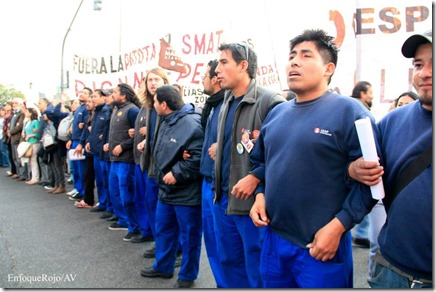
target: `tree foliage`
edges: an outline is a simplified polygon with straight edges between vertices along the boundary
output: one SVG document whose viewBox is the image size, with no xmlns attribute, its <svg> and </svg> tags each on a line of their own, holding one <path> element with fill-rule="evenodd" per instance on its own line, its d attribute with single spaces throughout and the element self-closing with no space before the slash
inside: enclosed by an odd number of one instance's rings
<svg viewBox="0 0 436 292">
<path fill-rule="evenodd" d="M 21 99 L 25 100 L 25 96 L 22 92 L 15 89 L 11 87 L 7 87 L 1 84 L 0 85 L 0 105 L 2 105 L 6 104 L 7 101 L 11 100 L 16 97 L 23 98 Z"/>
</svg>

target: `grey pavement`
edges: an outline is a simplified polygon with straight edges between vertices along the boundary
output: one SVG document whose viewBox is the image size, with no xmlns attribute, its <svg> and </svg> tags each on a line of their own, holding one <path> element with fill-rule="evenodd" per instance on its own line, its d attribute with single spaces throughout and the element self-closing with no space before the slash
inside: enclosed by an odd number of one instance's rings
<svg viewBox="0 0 436 292">
<path fill-rule="evenodd" d="M 121 240 L 127 231 L 113 231 L 108 229 L 109 223 L 99 218 L 102 213 L 92 213 L 87 209 L 77 209 L 65 194 L 53 195 L 46 192 L 43 187 L 38 185 L 30 186 L 7 177 L 3 168 L 0 173 L 0 288 L 7 288 L 111 288 L 121 289 L 130 288 L 172 288 L 177 279 L 178 267 L 172 279 L 153 279 L 141 277 L 140 271 L 143 267 L 152 265 L 155 260 L 142 258 L 143 251 L 151 247 L 152 243 L 136 243 L 125 242 Z M 369 288 L 366 281 L 368 254 L 368 249 L 354 247 L 354 288 Z M 202 251 L 199 276 L 193 288 L 214 288 L 215 284 L 203 246 Z M 70 184 L 68 190 L 73 189 Z"/>
</svg>

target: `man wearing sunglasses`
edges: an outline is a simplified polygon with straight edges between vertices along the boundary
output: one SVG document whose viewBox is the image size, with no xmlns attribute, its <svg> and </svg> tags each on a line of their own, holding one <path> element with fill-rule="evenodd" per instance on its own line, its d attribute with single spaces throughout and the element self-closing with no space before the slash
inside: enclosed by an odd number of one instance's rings
<svg viewBox="0 0 436 292">
<path fill-rule="evenodd" d="M 215 193 L 214 202 L 214 214 L 217 242 L 223 274 L 223 288 L 254 288 L 263 287 L 259 272 L 260 246 L 263 230 L 255 227 L 248 215 L 254 200 L 252 195 L 259 180 L 254 176 L 249 174 L 251 165 L 249 159 L 251 151 L 256 140 L 264 119 L 272 107 L 286 100 L 280 94 L 257 85 L 255 77 L 257 68 L 257 55 L 247 44 L 230 43 L 221 45 L 219 49 L 220 53 L 215 71 L 221 88 L 226 90 L 224 100 L 218 119 L 218 129 L 214 179 L 213 185 Z"/>
</svg>

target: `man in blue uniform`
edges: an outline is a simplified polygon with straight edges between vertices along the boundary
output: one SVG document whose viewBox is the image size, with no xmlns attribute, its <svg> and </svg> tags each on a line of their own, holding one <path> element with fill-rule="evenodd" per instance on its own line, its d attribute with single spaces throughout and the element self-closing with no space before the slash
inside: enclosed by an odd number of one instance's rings
<svg viewBox="0 0 436 292">
<path fill-rule="evenodd" d="M 129 230 L 124 239 L 129 239 L 139 232 L 136 208 L 134 202 L 134 172 L 133 139 L 129 135 L 129 129 L 134 128 L 135 121 L 140 109 L 133 103 L 136 97 L 136 93 L 130 85 L 123 83 L 114 88 L 113 98 L 116 109 L 111 117 L 109 133 L 109 149 L 111 162 L 111 166 L 109 178 L 109 187 L 111 194 L 112 204 L 119 221 L 112 223 L 108 228 L 112 230 Z"/>
<path fill-rule="evenodd" d="M 353 270 L 351 236 L 349 231 L 354 225 L 362 220 L 376 202 L 372 198 L 369 187 L 354 181 L 345 180 L 346 171 L 349 163 L 362 155 L 354 123 L 358 119 L 369 117 L 376 128 L 371 113 L 357 101 L 328 91 L 328 85 L 335 71 L 337 60 L 337 49 L 331 37 L 321 30 L 308 30 L 291 40 L 289 59 L 286 69 L 289 88 L 298 95 L 295 99 L 279 105 L 270 112 L 265 121 L 251 157 L 253 165 L 252 173 L 262 181 L 256 191 L 255 202 L 249 214 L 257 227 L 268 226 L 263 242 L 260 267 L 264 287 L 286 288 L 331 288 L 338 287 L 349 288 L 353 286 Z"/>
<path fill-rule="evenodd" d="M 154 106 L 158 115 L 162 117 L 160 128 L 153 149 L 156 171 L 156 180 L 159 187 L 159 199 L 156 211 L 156 261 L 152 267 L 141 270 L 141 275 L 145 277 L 152 277 L 171 278 L 174 272 L 176 257 L 180 238 L 182 249 L 182 262 L 175 288 L 187 288 L 191 287 L 198 275 L 201 246 L 201 178 L 199 172 L 202 146 L 204 137 L 199 115 L 195 113 L 192 104 L 185 105 L 178 89 L 171 85 L 163 85 L 156 89 Z M 184 159 L 183 154 L 185 150 L 189 152 L 189 158 Z"/>
<path fill-rule="evenodd" d="M 97 187 L 99 201 L 98 206 L 91 210 L 94 212 L 104 212 L 104 211 L 112 213 L 113 211 L 110 199 L 108 183 L 108 179 L 109 173 L 107 172 L 109 161 L 105 160 L 106 153 L 102 150 L 105 142 L 104 139 L 108 132 L 112 111 L 110 106 L 106 105 L 106 98 L 108 94 L 107 92 L 101 89 L 96 89 L 92 96 L 92 100 L 95 106 L 91 130 L 87 140 L 86 149 L 94 154 L 93 159 L 95 174 L 95 180 Z"/>
<path fill-rule="evenodd" d="M 402 46 L 402 52 L 405 57 L 413 59 L 413 84 L 419 96 L 419 100 L 390 112 L 378 124 L 381 136 L 381 141 L 383 167 L 371 162 L 364 162 L 361 158 L 350 165 L 350 176 L 369 185 L 378 183 L 382 174 L 386 195 L 383 201 L 387 212 L 387 219 L 379 234 L 378 241 L 380 248 L 379 253 L 374 257 L 375 265 L 371 271 L 369 283 L 372 288 L 432 288 L 432 276 L 433 202 L 432 189 L 433 183 L 432 160 L 432 87 L 432 30 L 422 34 L 416 34 L 409 37 Z M 419 158 L 421 166 L 412 167 L 416 171 L 410 171 L 409 164 L 415 164 Z M 403 173 L 410 173 L 406 177 Z M 404 181 L 410 181 L 407 185 Z"/>
<path fill-rule="evenodd" d="M 254 227 L 248 214 L 254 200 L 253 195 L 258 179 L 248 174 L 251 166 L 249 159 L 252 148 L 262 124 L 270 109 L 286 100 L 278 93 L 259 86 L 255 78 L 257 67 L 257 55 L 247 44 L 230 43 L 219 46 L 220 54 L 216 70 L 217 78 L 221 88 L 226 90 L 223 104 L 218 118 L 217 141 L 213 188 L 215 192 L 214 203 L 214 214 L 217 243 L 223 275 L 223 288 L 257 288 L 262 287 L 259 271 L 260 249 L 262 237 L 262 231 Z M 240 183 L 236 185 L 242 178 L 246 178 Z"/>
<path fill-rule="evenodd" d="M 224 98 L 224 90 L 222 90 L 218 82 L 215 70 L 218 64 L 217 60 L 211 60 L 208 64 L 203 80 L 204 93 L 209 95 L 202 111 L 201 121 L 202 125 L 205 130 L 205 137 L 202 152 L 200 172 L 203 176 L 202 193 L 202 214 L 204 241 L 206 249 L 208 260 L 218 288 L 224 287 L 223 281 L 222 270 L 215 234 L 213 211 L 213 201 L 214 193 L 212 189 L 212 185 L 214 162 L 216 151 L 218 117 Z"/>
<path fill-rule="evenodd" d="M 74 116 L 72 124 L 72 134 L 70 140 L 66 144 L 66 149 L 75 149 L 79 154 L 85 147 L 85 143 L 81 144 L 81 137 L 88 119 L 89 113 L 86 109 L 86 101 L 90 98 L 92 94 L 92 90 L 86 86 L 82 92 L 79 96 L 80 105 L 74 113 Z M 71 162 L 74 170 L 73 175 L 74 188 L 77 190 L 77 194 L 72 195 L 71 199 L 74 200 L 80 201 L 83 197 L 85 193 L 84 182 L 86 160 L 75 160 Z"/>
</svg>

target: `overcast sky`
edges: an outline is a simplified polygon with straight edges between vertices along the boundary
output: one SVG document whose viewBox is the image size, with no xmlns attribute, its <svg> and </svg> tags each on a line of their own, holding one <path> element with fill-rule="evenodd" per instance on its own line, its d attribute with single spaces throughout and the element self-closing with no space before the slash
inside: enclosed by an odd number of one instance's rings
<svg viewBox="0 0 436 292">
<path fill-rule="evenodd" d="M 55 1 L 51 0 L 35 1 L 26 0 L 22 1 L 2 0 L 0 3 L 0 10 L 3 14 L 0 18 L 0 33 L 2 40 L 2 45 L 0 57 L 0 83 L 13 86 L 17 89 L 22 90 L 28 89 L 30 83 L 44 84 L 54 82 L 56 74 L 60 77 L 60 60 L 62 39 L 67 27 L 66 12 L 71 9 L 76 1 Z M 50 13 L 47 11 L 59 11 L 59 13 Z"/>
<path fill-rule="evenodd" d="M 240 22 L 244 24 L 235 26 L 234 31 L 256 31 L 256 25 L 264 25 L 269 21 L 257 15 L 264 13 L 266 0 L 223 0 L 216 2 L 197 0 L 171 0 L 163 1 L 127 0 L 102 0 L 102 11 L 93 11 L 93 0 L 84 0 L 66 40 L 64 51 L 64 71 L 67 71 L 72 54 L 83 54 L 88 56 L 118 53 L 135 48 L 135 45 L 143 45 L 143 38 L 142 34 L 146 33 L 149 40 L 154 33 L 159 38 L 164 33 L 182 31 L 193 31 L 210 27 L 224 26 L 224 24 Z M 21 91 L 34 95 L 29 89 L 31 83 L 34 92 L 44 92 L 50 96 L 56 93 L 56 88 L 60 86 L 62 42 L 75 13 L 82 0 L 0 0 L 0 34 L 2 38 L 2 47 L 0 55 L 0 83 L 6 86 L 10 85 Z M 268 1 L 268 6 L 274 7 L 273 1 Z M 275 14 L 287 12 L 279 9 Z"/>
<path fill-rule="evenodd" d="M 64 69 L 67 70 L 73 54 L 94 55 L 114 54 L 135 48 L 143 44 L 144 39 L 150 39 L 154 35 L 161 38 L 164 33 L 181 31 L 194 32 L 198 30 L 207 31 L 208 27 L 219 26 L 226 27 L 230 23 L 236 24 L 229 31 L 241 35 L 256 33 L 256 25 L 275 26 L 269 33 L 274 36 L 280 36 L 285 42 L 277 45 L 275 52 L 279 61 L 286 61 L 288 41 L 303 30 L 322 23 L 321 27 L 334 33 L 334 28 L 325 10 L 316 7 L 315 3 L 342 12 L 348 26 L 352 21 L 353 6 L 373 9 L 364 16 L 375 23 L 364 24 L 368 27 L 375 27 L 376 34 L 366 36 L 369 46 L 365 47 L 366 54 L 362 60 L 363 65 L 370 64 L 368 57 L 378 56 L 383 59 L 376 62 L 388 69 L 405 61 L 397 50 L 398 40 L 403 41 L 406 33 L 405 7 L 417 5 L 429 5 L 429 0 L 410 1 L 406 0 L 337 0 L 327 1 L 307 0 L 289 8 L 289 4 L 280 0 L 222 0 L 218 2 L 199 0 L 175 0 L 157 1 L 135 0 L 103 0 L 102 11 L 93 11 L 93 0 L 84 0 L 66 41 L 64 53 Z M 12 86 L 21 91 L 35 95 L 35 92 L 29 92 L 29 84 L 33 83 L 33 89 L 53 96 L 60 85 L 60 80 L 62 41 L 77 9 L 82 0 L 0 0 L 0 34 L 1 38 L 0 61 L 0 84 Z M 391 35 L 381 33 L 377 26 L 380 22 L 379 12 L 386 7 L 398 7 L 398 19 L 402 24 L 400 31 Z M 370 74 L 362 76 L 375 84 L 379 81 L 379 70 L 370 65 Z M 353 65 L 348 63 L 339 66 L 339 70 L 335 74 L 337 80 L 341 74 L 352 75 L 347 70 L 354 70 Z M 340 61 L 350 60 L 356 56 L 356 50 L 347 51 L 351 56 L 346 55 L 347 49 L 343 48 L 340 54 Z M 355 36 L 349 30 L 346 39 L 351 46 Z M 388 46 L 392 53 L 386 54 L 378 52 Z M 421 23 L 416 25 L 419 30 L 423 30 Z M 284 70 L 278 66 L 279 71 L 282 75 Z M 264 17 L 268 12 L 271 17 Z M 391 56 L 395 61 L 388 61 Z M 383 66 L 384 61 L 390 63 Z M 399 88 L 393 85 L 389 88 Z"/>
<path fill-rule="evenodd" d="M 0 22 L 1 50 L 0 57 L 0 83 L 7 86 L 12 86 L 24 92 L 29 89 L 30 82 L 36 88 L 49 93 L 54 93 L 56 88 L 60 83 L 62 42 L 81 0 L 0 0 L 0 9 L 1 13 Z M 91 55 L 97 51 L 101 54 L 106 50 L 111 52 L 118 51 L 121 43 L 119 40 L 120 20 L 123 15 L 120 11 L 120 0 L 103 0 L 103 9 L 99 11 L 93 11 L 93 0 L 84 0 L 66 40 L 64 51 L 64 70 L 72 52 L 86 52 Z M 142 19 L 136 19 L 135 14 L 131 17 L 123 17 L 122 26 L 131 26 L 131 23 L 143 23 Z M 137 0 L 123 0 L 123 6 L 129 6 L 133 9 L 138 3 L 146 4 Z M 126 47 L 126 38 L 121 42 Z M 145 10 L 142 14 L 145 20 Z"/>
</svg>

